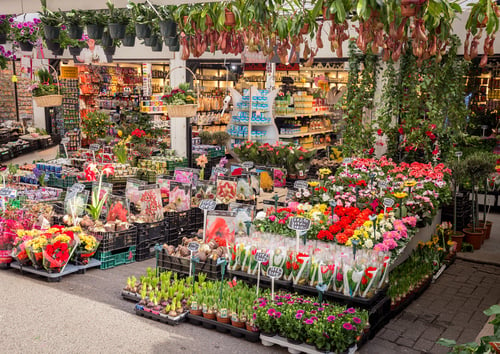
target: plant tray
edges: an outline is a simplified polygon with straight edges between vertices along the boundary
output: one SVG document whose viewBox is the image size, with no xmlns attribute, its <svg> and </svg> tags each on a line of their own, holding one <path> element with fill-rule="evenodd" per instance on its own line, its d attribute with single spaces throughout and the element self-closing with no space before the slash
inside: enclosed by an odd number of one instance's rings
<svg viewBox="0 0 500 354">
<path fill-rule="evenodd" d="M 132 301 L 136 303 L 140 301 L 141 300 L 141 296 L 139 294 L 130 292 L 123 289 L 121 294 L 123 299 L 130 301 Z"/>
<path fill-rule="evenodd" d="M 100 261 L 101 261 L 100 269 L 107 269 L 124 264 L 127 264 L 135 262 L 136 246 L 132 246 L 121 249 L 108 252 L 96 252 L 94 257 Z"/>
<path fill-rule="evenodd" d="M 330 353 L 334 354 L 334 352 L 330 352 L 320 351 L 314 346 L 302 343 L 303 344 L 294 344 L 287 341 L 287 339 L 282 337 L 278 335 L 272 336 L 267 336 L 260 333 L 260 339 L 263 346 L 269 347 L 275 344 L 288 349 L 289 353 L 293 354 L 306 353 L 310 354 L 323 353 Z M 354 354 L 358 349 L 358 344 L 354 344 L 341 354 Z"/>
<path fill-rule="evenodd" d="M 169 315 L 158 314 L 148 311 L 146 311 L 142 305 L 137 304 L 136 303 L 135 308 L 136 315 L 140 316 L 154 320 L 171 325 L 177 325 L 185 320 L 187 315 L 188 315 L 188 311 L 178 316 L 174 317 L 168 316 Z"/>
<path fill-rule="evenodd" d="M 21 273 L 25 273 L 23 272 L 34 274 L 44 278 L 49 282 L 59 282 L 63 276 L 74 273 L 78 273 L 80 271 L 80 267 L 72 264 L 67 264 L 63 272 L 59 273 L 48 273 L 45 269 L 39 270 L 31 266 L 24 266 L 20 264 L 16 261 L 15 261 L 10 264 L 12 268 L 20 270 Z"/>
<path fill-rule="evenodd" d="M 236 277 L 240 279 L 244 280 L 249 283 L 256 284 L 257 282 L 257 275 L 249 274 L 247 272 L 234 270 L 227 270 L 232 277 Z M 281 279 L 274 279 L 274 285 L 275 289 L 293 290 L 293 284 L 291 280 L 290 281 Z M 271 278 L 265 275 L 261 275 L 260 280 L 260 287 L 267 288 L 271 288 L 272 284 Z"/>
<path fill-rule="evenodd" d="M 137 238 L 137 228 L 132 225 L 128 228 L 130 229 L 120 231 L 108 232 L 90 232 L 98 239 L 102 239 L 97 252 L 104 253 L 112 251 L 126 247 L 135 246 Z"/>
<path fill-rule="evenodd" d="M 149 259 L 154 258 L 156 254 L 155 245 L 159 244 L 161 247 L 166 240 L 165 237 L 160 237 L 156 239 L 151 239 L 137 244 L 136 247 L 136 261 L 143 261 Z"/>
<path fill-rule="evenodd" d="M 233 337 L 243 338 L 250 342 L 257 342 L 261 339 L 259 338 L 260 332 L 252 332 L 245 329 L 236 327 L 229 324 L 222 323 L 215 320 L 211 320 L 197 315 L 188 314 L 187 318 L 190 323 L 194 325 L 202 326 L 208 329 L 215 329 L 221 333 L 230 333 Z"/>
<path fill-rule="evenodd" d="M 166 238 L 165 229 L 165 221 L 161 219 L 161 221 L 149 223 L 133 223 L 137 229 L 137 244 L 139 244 L 150 240 L 162 238 Z"/>
<path fill-rule="evenodd" d="M 184 275 L 189 275 L 190 265 L 190 259 L 168 255 L 165 249 L 162 249 L 159 255 L 158 264 L 158 268 L 160 268 L 160 272 L 165 271 L 171 270 Z M 217 266 L 216 261 L 210 259 L 206 261 L 195 264 L 195 275 L 200 273 L 204 273 L 207 275 L 207 279 L 216 280 L 220 280 L 222 275 L 221 270 L 221 265 Z"/>
</svg>

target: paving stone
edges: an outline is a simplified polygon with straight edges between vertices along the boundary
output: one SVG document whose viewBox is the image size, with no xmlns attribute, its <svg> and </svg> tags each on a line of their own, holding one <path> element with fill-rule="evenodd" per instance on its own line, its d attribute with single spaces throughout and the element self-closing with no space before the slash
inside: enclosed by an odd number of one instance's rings
<svg viewBox="0 0 500 354">
<path fill-rule="evenodd" d="M 402 333 L 402 337 L 407 338 L 414 340 L 417 340 L 422 334 L 425 330 L 425 327 L 420 325 L 414 325 Z"/>
<path fill-rule="evenodd" d="M 468 295 L 473 293 L 476 288 L 475 286 L 463 286 L 458 289 L 458 294 L 466 294 Z"/>
<path fill-rule="evenodd" d="M 403 331 L 404 331 L 413 326 L 413 322 L 402 319 L 394 319 L 393 321 L 392 319 L 386 327 L 388 328 L 395 329 L 399 329 Z"/>
<path fill-rule="evenodd" d="M 426 339 L 430 341 L 434 342 L 440 338 L 442 333 L 443 333 L 444 329 L 443 327 L 434 326 L 430 326 L 425 329 L 420 338 L 421 339 Z"/>
<path fill-rule="evenodd" d="M 459 325 L 453 325 L 448 327 L 447 327 L 443 333 L 441 335 L 442 338 L 457 340 L 463 331 L 464 329 L 465 328 Z"/>
<path fill-rule="evenodd" d="M 458 312 L 453 319 L 452 322 L 455 323 L 459 324 L 460 323 L 467 323 L 471 318 L 471 313 L 463 312 Z"/>
<path fill-rule="evenodd" d="M 382 353 L 387 354 L 396 354 L 401 352 L 401 347 L 395 344 L 386 341 L 376 337 L 367 343 L 360 349 L 359 354 L 380 354 Z"/>
<path fill-rule="evenodd" d="M 449 348 L 446 347 L 438 344 L 434 344 L 434 345 L 429 352 L 429 353 L 436 354 L 445 354 L 449 353 Z"/>
<path fill-rule="evenodd" d="M 383 332 L 379 334 L 377 334 L 377 338 L 385 339 L 386 340 L 391 342 L 395 342 L 397 339 L 402 333 L 402 331 L 398 331 L 394 329 L 386 328 L 385 328 Z"/>
<path fill-rule="evenodd" d="M 456 313 L 457 312 L 447 310 L 446 312 L 443 312 L 439 314 L 438 319 L 439 321 L 444 322 L 451 322 L 454 317 Z"/>
<path fill-rule="evenodd" d="M 411 348 L 412 348 L 415 343 L 415 340 L 407 337 L 401 337 L 397 339 L 396 344 L 397 344 Z"/>
<path fill-rule="evenodd" d="M 412 348 L 418 350 L 422 351 L 426 353 L 428 353 L 435 343 L 432 341 L 422 338 L 420 338 L 415 344 Z"/>
<path fill-rule="evenodd" d="M 481 329 L 482 328 L 477 329 L 469 328 L 465 328 L 463 332 L 461 334 L 457 341 L 459 343 L 466 343 L 474 341 Z"/>
<path fill-rule="evenodd" d="M 409 307 L 402 312 L 401 313 L 398 319 L 399 320 L 405 320 L 410 322 L 414 322 L 417 318 L 418 316 L 414 313 L 410 311 L 410 309 L 412 306 L 410 305 Z"/>
</svg>

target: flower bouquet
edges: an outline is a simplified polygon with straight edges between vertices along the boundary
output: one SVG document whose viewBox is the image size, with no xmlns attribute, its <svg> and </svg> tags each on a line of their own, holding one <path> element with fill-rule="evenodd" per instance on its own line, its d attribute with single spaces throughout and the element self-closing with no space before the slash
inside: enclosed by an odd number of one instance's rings
<svg viewBox="0 0 500 354">
<path fill-rule="evenodd" d="M 78 236 L 74 235 L 72 231 L 66 231 L 54 237 L 45 247 L 43 251 L 43 267 L 50 273 L 58 273 L 62 272 L 79 244 L 79 240 Z"/>
<path fill-rule="evenodd" d="M 60 84 L 58 82 L 54 82 L 54 80 L 52 76 L 47 69 L 39 69 L 36 74 L 38 81 L 34 83 L 27 89 L 32 92 L 33 97 L 38 107 L 50 107 L 61 106 L 63 97 L 61 94 Z"/>
<path fill-rule="evenodd" d="M 196 101 L 196 96 L 195 92 L 191 89 L 189 83 L 183 83 L 185 84 L 180 84 L 178 88 L 173 89 L 169 89 L 167 93 L 162 97 L 163 101 L 166 106 L 167 112 L 170 117 L 191 117 L 195 116 L 198 108 Z"/>
<path fill-rule="evenodd" d="M 89 260 L 96 252 L 100 242 L 96 238 L 95 236 L 86 234 L 87 233 L 82 233 L 78 235 L 80 242 L 77 247 L 75 253 L 75 260 L 77 264 L 85 265 L 88 264 Z"/>
<path fill-rule="evenodd" d="M 31 261 L 26 250 L 26 246 L 25 242 L 29 240 L 33 237 L 33 232 L 29 230 L 23 230 L 21 229 L 17 231 L 17 236 L 14 242 L 12 250 L 12 257 L 18 261 L 22 266 L 30 265 Z"/>
<path fill-rule="evenodd" d="M 50 237 L 50 235 L 43 234 L 33 238 L 25 242 L 25 249 L 28 256 L 32 264 L 35 269 L 43 269 L 43 249 L 47 244 L 49 242 L 47 237 Z"/>
</svg>

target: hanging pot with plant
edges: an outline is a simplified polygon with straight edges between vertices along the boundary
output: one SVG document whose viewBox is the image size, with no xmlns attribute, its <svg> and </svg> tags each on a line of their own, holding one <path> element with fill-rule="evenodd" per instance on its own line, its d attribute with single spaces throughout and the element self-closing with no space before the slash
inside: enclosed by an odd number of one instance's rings
<svg viewBox="0 0 500 354">
<path fill-rule="evenodd" d="M 113 46 L 104 47 L 104 53 L 108 56 L 112 56 L 114 55 L 116 51 L 116 47 L 112 45 Z"/>
<path fill-rule="evenodd" d="M 104 29 L 108 22 L 108 15 L 102 11 L 90 10 L 85 12 L 83 17 L 85 25 L 86 23 L 87 34 L 90 39 L 99 40 L 103 37 Z"/>
<path fill-rule="evenodd" d="M 60 12 L 61 16 L 63 19 L 63 23 L 66 27 L 67 32 L 70 39 L 82 39 L 83 31 L 83 11 L 79 10 L 73 10 L 69 12 Z"/>
<path fill-rule="evenodd" d="M 59 12 L 53 12 L 47 8 L 47 0 L 41 0 L 41 12 L 39 12 L 41 21 L 44 29 L 44 38 L 50 40 L 54 40 L 58 38 L 60 33 L 61 25 L 62 21 L 62 17 Z"/>
<path fill-rule="evenodd" d="M 156 46 L 156 45 L 158 41 L 158 37 L 153 35 L 148 38 L 144 38 L 144 45 L 150 47 Z"/>
<path fill-rule="evenodd" d="M 51 50 L 52 51 L 59 51 L 61 47 L 59 42 L 54 40 L 48 40 L 48 38 L 45 42 L 47 49 Z"/>
<path fill-rule="evenodd" d="M 169 51 L 174 52 L 179 52 L 180 50 L 180 45 L 178 36 L 177 36 L 173 38 L 171 44 L 169 46 Z"/>
<path fill-rule="evenodd" d="M 82 50 L 82 48 L 78 46 L 74 47 L 75 46 L 70 46 L 68 47 L 70 55 L 75 56 L 81 55 L 80 54 Z"/>
<path fill-rule="evenodd" d="M 136 32 L 135 31 L 135 25 L 131 22 L 127 25 L 126 29 L 125 36 L 122 41 L 123 46 L 128 47 L 134 47 L 135 45 Z"/>
<path fill-rule="evenodd" d="M 163 43 L 160 38 L 157 38 L 155 45 L 152 46 L 152 51 L 155 52 L 161 52 L 163 49 Z"/>
<path fill-rule="evenodd" d="M 172 37 L 176 35 L 177 29 L 177 24 L 173 17 L 173 13 L 175 9 L 175 6 L 169 5 L 160 5 L 157 10 L 161 18 L 158 22 L 160 33 L 163 38 Z"/>
<path fill-rule="evenodd" d="M 103 47 L 111 47 L 113 44 L 113 40 L 110 35 L 109 31 L 104 31 L 102 36 L 101 43 Z"/>
<path fill-rule="evenodd" d="M 109 0 L 108 0 L 106 4 L 108 8 L 109 12 L 108 28 L 110 35 L 112 39 L 122 39 L 125 37 L 126 27 L 130 20 L 129 17 L 129 11 L 125 9 L 116 9 L 113 3 Z"/>
<path fill-rule="evenodd" d="M 52 50 L 52 54 L 55 56 L 60 56 L 64 54 L 64 49 L 66 48 L 59 47 L 59 48 Z"/>
<path fill-rule="evenodd" d="M 147 3 L 134 3 L 129 0 L 127 7 L 131 12 L 133 21 L 135 25 L 136 34 L 137 38 L 142 39 L 149 38 L 151 35 L 151 27 L 156 14 L 150 7 Z"/>
</svg>

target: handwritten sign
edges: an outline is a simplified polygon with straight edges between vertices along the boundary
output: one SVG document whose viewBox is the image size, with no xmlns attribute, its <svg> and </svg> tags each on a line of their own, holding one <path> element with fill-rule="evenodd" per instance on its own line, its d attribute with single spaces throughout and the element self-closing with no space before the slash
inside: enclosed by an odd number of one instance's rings
<svg viewBox="0 0 500 354">
<path fill-rule="evenodd" d="M 61 139 L 61 143 L 64 145 L 68 144 L 70 142 L 70 138 L 66 137 Z"/>
<path fill-rule="evenodd" d="M 193 252 L 197 252 L 200 246 L 201 245 L 197 242 L 190 242 L 187 247 L 189 251 Z"/>
<path fill-rule="evenodd" d="M 395 201 L 393 199 L 389 198 L 384 198 L 383 203 L 384 206 L 387 207 L 392 207 L 394 205 Z"/>
<path fill-rule="evenodd" d="M 228 170 L 227 168 L 219 167 L 214 167 L 212 171 L 213 174 L 217 176 L 221 174 L 223 175 L 227 174 Z"/>
<path fill-rule="evenodd" d="M 90 150 L 93 151 L 99 151 L 101 147 L 101 145 L 99 144 L 90 144 L 89 147 Z"/>
<path fill-rule="evenodd" d="M 300 217 L 290 217 L 289 220 L 288 227 L 293 230 L 298 231 L 306 231 L 310 229 L 311 225 L 311 220 L 306 218 Z"/>
<path fill-rule="evenodd" d="M 462 151 L 457 151 L 456 153 L 455 151 L 455 156 L 459 158 L 460 157 L 463 155 Z"/>
<path fill-rule="evenodd" d="M 73 184 L 70 188 L 70 190 L 78 192 L 81 192 L 85 190 L 85 185 L 84 185 L 80 183 L 77 183 Z"/>
<path fill-rule="evenodd" d="M 241 165 L 244 169 L 249 170 L 252 168 L 253 168 L 254 164 L 252 161 L 246 161 L 241 164 Z"/>
<path fill-rule="evenodd" d="M 267 253 L 263 252 L 257 252 L 255 255 L 255 259 L 257 262 L 264 263 L 268 261 L 269 259 L 269 255 Z"/>
<path fill-rule="evenodd" d="M 281 277 L 283 274 L 283 269 L 280 267 L 270 266 L 267 271 L 267 276 L 274 279 L 275 278 L 281 278 Z"/>
<path fill-rule="evenodd" d="M 216 206 L 216 201 L 212 199 L 205 199 L 201 201 L 199 207 L 200 209 L 210 211 L 215 210 Z"/>
<path fill-rule="evenodd" d="M 307 189 L 308 187 L 308 181 L 298 180 L 294 182 L 294 188 L 297 189 Z"/>
</svg>

